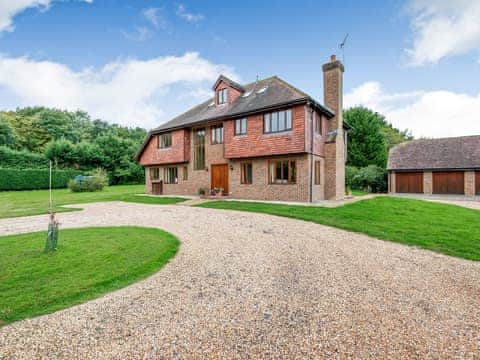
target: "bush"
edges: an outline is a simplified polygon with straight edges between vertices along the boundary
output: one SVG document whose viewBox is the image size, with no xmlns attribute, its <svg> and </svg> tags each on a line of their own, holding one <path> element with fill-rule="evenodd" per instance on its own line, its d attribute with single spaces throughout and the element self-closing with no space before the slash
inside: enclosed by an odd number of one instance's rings
<svg viewBox="0 0 480 360">
<path fill-rule="evenodd" d="M 347 167 L 347 177 L 346 175 L 347 186 L 353 189 L 363 190 L 365 191 L 377 193 L 380 192 L 386 192 L 387 188 L 387 174 L 386 170 L 378 166 L 374 165 L 370 165 L 362 168 Z"/>
<path fill-rule="evenodd" d="M 49 169 L 8 169 L 0 168 L 0 191 L 13 190 L 26 190 L 49 189 Z M 52 188 L 66 188 L 69 180 L 80 174 L 80 172 L 76 170 L 54 170 L 52 178 Z"/>
<path fill-rule="evenodd" d="M 44 155 L 36 153 L 32 153 L 26 150 L 19 151 L 9 148 L 5 146 L 0 146 L 0 168 L 28 169 L 45 169 L 49 167 L 49 161 Z"/>
<path fill-rule="evenodd" d="M 68 182 L 68 188 L 73 192 L 92 192 L 99 191 L 103 190 L 104 186 L 108 185 L 108 175 L 104 170 L 99 168 L 93 171 L 90 176 L 83 177 L 79 177 L 72 179 Z"/>
</svg>

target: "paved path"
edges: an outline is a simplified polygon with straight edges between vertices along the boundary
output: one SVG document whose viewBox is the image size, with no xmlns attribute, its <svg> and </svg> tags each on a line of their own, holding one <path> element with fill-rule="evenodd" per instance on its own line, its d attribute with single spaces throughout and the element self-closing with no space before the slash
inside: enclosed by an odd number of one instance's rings
<svg viewBox="0 0 480 360">
<path fill-rule="evenodd" d="M 83 359 L 172 358 L 300 358 L 309 357 L 406 358 L 445 357 L 474 358 L 480 351 L 480 264 L 437 254 L 311 223 L 268 215 L 176 206 L 159 206 L 129 203 L 99 203 L 81 205 L 85 211 L 59 214 L 63 228 L 96 225 L 135 225 L 161 227 L 177 235 L 183 243 L 175 258 L 159 272 L 144 280 L 90 302 L 48 315 L 19 322 L 0 328 L 0 358 L 79 358 Z M 0 220 L 0 234 L 46 229 L 46 216 Z"/>
</svg>

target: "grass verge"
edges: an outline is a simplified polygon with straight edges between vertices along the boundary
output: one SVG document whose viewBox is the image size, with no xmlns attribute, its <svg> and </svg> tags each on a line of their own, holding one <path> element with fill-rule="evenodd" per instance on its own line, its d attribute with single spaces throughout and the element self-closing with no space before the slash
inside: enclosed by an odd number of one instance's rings
<svg viewBox="0 0 480 360">
<path fill-rule="evenodd" d="M 480 260 L 480 211 L 456 206 L 418 200 L 388 197 L 379 197 L 361 201 L 335 208 L 330 208 L 273 204 L 235 201 L 219 201 L 209 202 L 197 205 L 199 207 L 257 212 L 299 219 L 366 234 L 381 239 L 416 246 L 449 255 L 471 260 Z"/>
<path fill-rule="evenodd" d="M 111 291 L 124 287 L 157 271 L 176 254 L 180 242 L 171 234 L 159 229 L 135 227 L 98 227 L 60 230 L 59 249 L 55 252 L 47 254 L 43 253 L 45 242 L 46 232 L 40 232 L 0 237 L 0 325 L 26 318 L 48 313 L 90 300 Z"/>
</svg>

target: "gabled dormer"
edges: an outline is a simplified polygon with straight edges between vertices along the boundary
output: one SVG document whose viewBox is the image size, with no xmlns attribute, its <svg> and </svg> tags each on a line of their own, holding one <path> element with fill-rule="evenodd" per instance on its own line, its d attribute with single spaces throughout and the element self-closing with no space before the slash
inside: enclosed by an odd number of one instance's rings
<svg viewBox="0 0 480 360">
<path fill-rule="evenodd" d="M 215 106 L 227 106 L 232 103 L 240 96 L 246 91 L 241 85 L 230 79 L 222 75 L 221 74 L 213 86 L 214 94 L 214 100 Z"/>
</svg>

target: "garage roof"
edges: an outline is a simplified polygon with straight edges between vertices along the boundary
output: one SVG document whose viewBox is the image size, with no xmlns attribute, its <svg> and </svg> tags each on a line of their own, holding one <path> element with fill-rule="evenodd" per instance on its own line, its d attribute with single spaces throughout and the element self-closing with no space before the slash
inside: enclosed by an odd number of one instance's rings
<svg viewBox="0 0 480 360">
<path fill-rule="evenodd" d="M 416 170 L 429 169 L 433 170 L 438 169 L 480 169 L 480 135 L 472 136 L 455 137 L 435 139 L 425 139 L 406 142 L 396 146 L 390 150 L 387 170 Z"/>
</svg>

